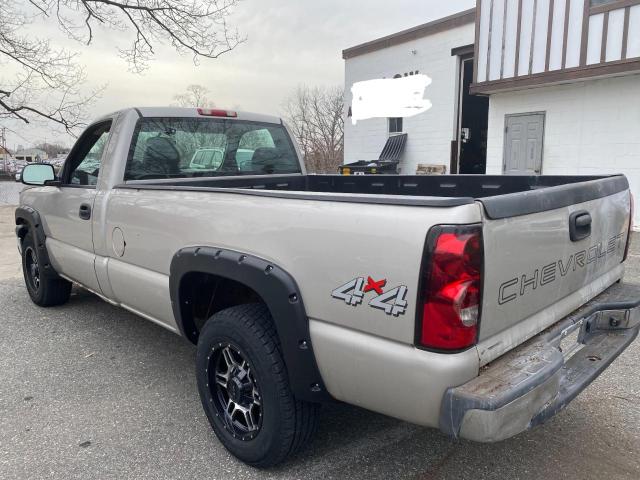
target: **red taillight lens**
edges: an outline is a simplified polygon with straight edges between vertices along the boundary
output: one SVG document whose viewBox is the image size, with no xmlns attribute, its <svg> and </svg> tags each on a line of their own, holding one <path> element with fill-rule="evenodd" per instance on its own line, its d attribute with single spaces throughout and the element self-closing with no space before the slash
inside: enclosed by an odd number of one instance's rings
<svg viewBox="0 0 640 480">
<path fill-rule="evenodd" d="M 199 115 L 206 116 L 220 117 L 235 118 L 237 117 L 237 112 L 218 109 L 210 109 L 198 108 L 197 111 Z"/>
<path fill-rule="evenodd" d="M 634 199 L 633 194 L 630 194 L 630 212 L 627 239 L 624 252 L 623 261 L 626 261 L 628 254 L 630 246 L 632 230 L 634 219 Z"/>
<path fill-rule="evenodd" d="M 423 347 L 441 350 L 462 350 L 475 344 L 477 339 L 482 289 L 483 244 L 482 239 L 482 230 L 480 225 L 470 226 L 435 226 L 428 235 L 426 256 L 423 263 L 422 282 L 422 315 L 419 334 L 419 342 Z"/>
</svg>

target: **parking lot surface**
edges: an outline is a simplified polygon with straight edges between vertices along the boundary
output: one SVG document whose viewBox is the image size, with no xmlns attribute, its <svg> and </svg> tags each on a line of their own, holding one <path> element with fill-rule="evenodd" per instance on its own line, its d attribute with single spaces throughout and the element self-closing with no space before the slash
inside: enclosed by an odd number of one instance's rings
<svg viewBox="0 0 640 480">
<path fill-rule="evenodd" d="M 26 186 L 22 183 L 9 180 L 0 179 L 0 205 L 14 205 L 18 203 L 19 192 Z"/>
<path fill-rule="evenodd" d="M 281 467 L 263 472 L 246 466 L 232 458 L 216 440 L 201 408 L 194 377 L 194 347 L 168 331 L 111 305 L 86 292 L 76 289 L 68 305 L 46 310 L 31 304 L 22 282 L 13 231 L 12 207 L 0 207 L 0 265 L 0 362 L 0 479 L 100 479 L 125 478 L 174 479 L 295 479 L 299 478 L 340 479 L 406 478 L 421 479 L 528 479 L 551 478 L 586 479 L 640 479 L 640 341 L 635 342 L 602 376 L 557 416 L 541 427 L 503 442 L 489 445 L 452 441 L 435 430 L 422 428 L 343 404 L 323 406 L 319 433 L 308 449 Z M 640 238 L 636 237 L 626 280 L 640 282 Z"/>
</svg>

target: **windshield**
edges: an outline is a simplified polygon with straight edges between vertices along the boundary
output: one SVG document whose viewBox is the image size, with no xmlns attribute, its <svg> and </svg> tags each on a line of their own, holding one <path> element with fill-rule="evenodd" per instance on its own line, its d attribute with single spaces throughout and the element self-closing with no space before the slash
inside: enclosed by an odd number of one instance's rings
<svg viewBox="0 0 640 480">
<path fill-rule="evenodd" d="M 300 173 L 300 167 L 294 148 L 284 127 L 273 124 L 235 120 L 204 118 L 142 118 L 138 122 L 132 141 L 125 173 L 125 180 L 142 180 L 147 179 L 203 177 L 238 175 L 254 175 Z"/>
</svg>

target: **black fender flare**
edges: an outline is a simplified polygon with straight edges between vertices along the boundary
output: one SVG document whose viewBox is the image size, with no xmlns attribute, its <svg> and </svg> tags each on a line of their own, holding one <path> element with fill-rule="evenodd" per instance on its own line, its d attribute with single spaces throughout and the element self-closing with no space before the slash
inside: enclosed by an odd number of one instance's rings
<svg viewBox="0 0 640 480">
<path fill-rule="evenodd" d="M 60 278 L 58 274 L 51 264 L 46 245 L 46 237 L 40 215 L 36 210 L 29 206 L 23 206 L 16 207 L 15 216 L 16 230 L 16 235 L 21 242 L 30 231 L 34 236 L 35 246 L 41 263 L 44 267 L 41 273 L 54 280 Z"/>
<path fill-rule="evenodd" d="M 274 320 L 279 338 L 292 390 L 297 399 L 315 402 L 325 402 L 333 400 L 326 389 L 318 368 L 314 354 L 309 329 L 309 323 L 300 291 L 293 277 L 287 272 L 273 263 L 252 255 L 221 248 L 193 246 L 181 249 L 173 257 L 170 269 L 170 294 L 174 317 L 182 335 L 194 342 L 197 341 L 197 332 L 184 330 L 191 313 L 186 294 L 181 291 L 185 275 L 193 273 L 203 273 L 210 274 L 238 282 L 255 291 L 265 302 Z"/>
</svg>

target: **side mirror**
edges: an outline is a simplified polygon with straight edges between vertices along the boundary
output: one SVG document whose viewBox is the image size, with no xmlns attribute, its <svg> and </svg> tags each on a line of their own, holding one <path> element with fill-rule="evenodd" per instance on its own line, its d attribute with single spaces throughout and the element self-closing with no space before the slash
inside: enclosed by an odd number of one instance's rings
<svg viewBox="0 0 640 480">
<path fill-rule="evenodd" d="M 55 173 L 53 165 L 45 163 L 40 163 L 36 164 L 29 164 L 24 167 L 21 174 L 22 183 L 29 185 L 41 186 L 50 181 L 55 180 Z"/>
</svg>

